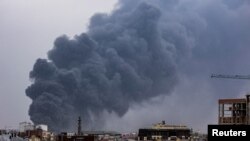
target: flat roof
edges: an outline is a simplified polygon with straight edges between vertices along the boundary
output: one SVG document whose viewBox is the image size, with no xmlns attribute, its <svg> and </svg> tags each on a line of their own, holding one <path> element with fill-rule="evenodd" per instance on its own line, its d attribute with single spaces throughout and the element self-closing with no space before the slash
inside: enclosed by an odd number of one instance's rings
<svg viewBox="0 0 250 141">
<path fill-rule="evenodd" d="M 159 129 L 153 128 L 141 128 L 138 130 L 144 130 L 157 131 L 179 131 L 177 130 L 181 131 L 185 130 L 186 132 L 187 130 L 190 131 L 192 130 L 188 128 L 163 128 Z"/>
<path fill-rule="evenodd" d="M 98 135 L 106 135 L 104 134 L 113 135 L 120 135 L 121 133 L 114 131 L 84 131 L 81 133 L 85 134 Z"/>
<path fill-rule="evenodd" d="M 246 103 L 246 99 L 219 99 L 218 102 L 222 104 L 222 103 L 226 104 L 239 103 Z"/>
</svg>

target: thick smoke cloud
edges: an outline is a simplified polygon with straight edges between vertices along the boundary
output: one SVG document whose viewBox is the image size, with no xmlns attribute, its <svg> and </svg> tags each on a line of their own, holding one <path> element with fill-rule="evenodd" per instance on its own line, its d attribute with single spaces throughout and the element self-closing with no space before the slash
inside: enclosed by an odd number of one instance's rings
<svg viewBox="0 0 250 141">
<path fill-rule="evenodd" d="M 136 131 L 140 127 L 164 120 L 168 123 L 183 124 L 206 133 L 207 124 L 217 124 L 218 110 L 218 105 L 217 100 L 220 98 L 230 98 L 243 97 L 249 90 L 249 85 L 248 81 L 240 80 L 210 79 L 211 73 L 234 74 L 249 74 L 250 67 L 248 61 L 250 58 L 249 54 L 250 50 L 249 46 L 250 42 L 250 8 L 249 1 L 245 0 L 233 1 L 235 0 L 181 0 L 177 1 L 159 0 L 146 1 L 161 10 L 162 15 L 158 27 L 161 32 L 162 43 L 163 42 L 172 47 L 179 78 L 179 82 L 172 93 L 172 95 L 168 95 L 154 103 L 143 103 L 143 106 L 133 106 L 122 119 L 118 119 L 112 118 L 112 124 L 108 121 L 107 126 L 125 131 L 132 128 Z M 125 3 L 131 6 L 133 2 L 132 0 Z M 127 127 L 120 127 L 121 124 Z M 141 117 L 147 117 L 142 120 Z"/>
<path fill-rule="evenodd" d="M 36 123 L 48 124 L 51 129 L 55 131 L 75 129 L 77 116 L 82 116 L 84 120 L 84 128 L 99 128 L 105 122 L 104 113 L 108 113 L 107 117 L 114 114 L 118 117 L 129 116 L 130 121 L 142 123 L 141 117 L 134 114 L 145 116 L 139 112 L 133 111 L 134 105 L 145 104 L 158 97 L 166 96 L 159 106 L 155 109 L 150 109 L 150 105 L 145 106 L 153 113 L 159 114 L 158 110 L 164 112 L 159 117 L 172 120 L 186 121 L 195 126 L 210 122 L 212 118 L 207 115 L 207 111 L 217 109 L 215 105 L 218 98 L 238 95 L 244 82 L 236 84 L 232 82 L 213 81 L 208 78 L 211 73 L 247 73 L 250 68 L 244 61 L 250 59 L 248 54 L 250 41 L 250 6 L 247 0 L 226 0 L 222 1 L 214 0 L 179 0 L 120 0 L 116 8 L 110 15 L 104 14 L 96 14 L 91 18 L 88 31 L 71 39 L 65 35 L 56 39 L 53 49 L 48 52 L 48 59 L 38 59 L 30 73 L 33 84 L 27 88 L 26 93 L 33 101 L 30 107 L 29 113 L 32 121 Z M 147 118 L 146 122 L 153 122 L 152 118 Z M 199 116 L 191 114 L 195 111 Z M 178 105 L 173 106 L 174 100 Z M 132 116 L 136 119 L 131 120 Z"/>
<path fill-rule="evenodd" d="M 161 40 L 158 25 L 161 14 L 160 10 L 146 3 L 142 3 L 135 8 L 129 11 L 122 8 L 115 11 L 112 15 L 98 14 L 92 17 L 88 33 L 84 33 L 70 40 L 67 36 L 62 36 L 56 39 L 53 49 L 48 52 L 48 60 L 44 59 L 38 59 L 35 64 L 33 69 L 30 74 L 30 78 L 35 82 L 26 90 L 27 95 L 33 100 L 29 112 L 31 119 L 34 123 L 39 123 L 48 124 L 51 129 L 55 131 L 70 129 L 78 115 L 83 117 L 84 121 L 85 127 L 89 128 L 96 127 L 101 123 L 101 113 L 105 111 L 122 116 L 127 112 L 131 104 L 146 101 L 151 98 L 160 95 L 169 94 L 173 89 L 177 81 L 176 67 L 170 50 Z"/>
</svg>

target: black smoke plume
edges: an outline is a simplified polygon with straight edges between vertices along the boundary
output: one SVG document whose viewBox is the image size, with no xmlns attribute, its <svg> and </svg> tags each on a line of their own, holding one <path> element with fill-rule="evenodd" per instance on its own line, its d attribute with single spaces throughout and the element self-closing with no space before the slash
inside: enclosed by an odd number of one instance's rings
<svg viewBox="0 0 250 141">
<path fill-rule="evenodd" d="M 169 122 L 174 121 L 178 124 L 180 122 L 204 129 L 207 125 L 212 123 L 217 124 L 217 99 L 222 98 L 236 98 L 246 87 L 246 81 L 220 81 L 209 78 L 212 73 L 235 74 L 249 74 L 250 66 L 248 60 L 250 60 L 250 5 L 249 0 L 126 0 L 120 0 L 115 10 L 110 14 L 96 14 L 91 18 L 88 31 L 71 39 L 65 35 L 56 39 L 53 49 L 48 52 L 48 59 L 38 59 L 35 64 L 29 76 L 33 81 L 32 85 L 26 89 L 26 94 L 33 100 L 29 112 L 31 119 L 35 123 L 48 124 L 51 129 L 55 131 L 70 129 L 76 129 L 76 122 L 78 115 L 82 116 L 85 129 L 100 128 L 107 118 L 112 118 L 107 123 L 116 129 L 128 126 L 136 129 L 165 118 Z M 156 103 L 159 105 L 147 104 L 159 97 L 164 100 Z M 120 120 L 112 120 L 114 115 Z M 104 118 L 103 113 L 111 114 Z"/>
<path fill-rule="evenodd" d="M 26 89 L 26 93 L 32 100 L 29 111 L 30 118 L 36 124 L 46 124 L 54 131 L 62 131 L 75 129 L 76 120 L 79 115 L 83 118 L 84 128 L 98 128 L 102 122 L 102 113 L 105 111 L 110 113 L 114 113 L 121 117 L 127 112 L 131 105 L 145 101 L 157 96 L 162 95 L 170 94 L 177 82 L 177 77 L 174 53 L 171 46 L 166 44 L 162 39 L 159 27 L 159 22 L 162 14 L 160 10 L 150 4 L 142 2 L 128 10 L 126 3 L 121 5 L 111 15 L 101 14 L 97 14 L 91 18 L 90 26 L 87 33 L 76 36 L 72 39 L 66 36 L 61 36 L 55 40 L 53 49 L 48 52 L 48 59 L 38 59 L 30 73 L 30 77 L 34 83 Z"/>
</svg>

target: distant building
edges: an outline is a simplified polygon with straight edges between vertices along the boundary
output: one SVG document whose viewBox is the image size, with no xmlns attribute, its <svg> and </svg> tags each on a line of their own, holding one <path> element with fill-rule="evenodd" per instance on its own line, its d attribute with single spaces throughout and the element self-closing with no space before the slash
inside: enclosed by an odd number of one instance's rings
<svg viewBox="0 0 250 141">
<path fill-rule="evenodd" d="M 84 135 L 80 135 L 68 133 L 60 133 L 62 134 L 58 134 L 56 138 L 56 141 L 95 141 L 95 140 L 94 136 Z"/>
<path fill-rule="evenodd" d="M 117 141 L 121 140 L 122 136 L 121 133 L 120 133 L 113 131 L 83 131 L 83 133 L 82 131 L 83 135 L 92 136 L 94 136 L 95 140 L 96 141 Z"/>
<path fill-rule="evenodd" d="M 120 141 L 121 139 L 121 134 L 117 132 L 99 131 L 83 131 L 85 132 L 81 132 L 81 134 L 77 133 L 62 133 L 58 135 L 57 134 L 56 141 Z"/>
<path fill-rule="evenodd" d="M 2 129 L 0 129 L 0 135 L 5 134 L 7 134 L 7 131 Z"/>
<path fill-rule="evenodd" d="M 24 140 L 24 139 L 12 134 L 2 134 L 4 135 L 0 135 L 0 141 L 26 141 L 28 140 Z"/>
<path fill-rule="evenodd" d="M 138 134 L 134 132 L 132 133 L 123 133 L 122 136 L 122 140 L 136 140 L 138 136 Z"/>
<path fill-rule="evenodd" d="M 33 124 L 29 122 L 22 122 L 20 123 L 19 124 L 19 132 L 24 132 L 28 130 L 34 130 L 35 128 Z"/>
<path fill-rule="evenodd" d="M 36 135 L 32 135 L 28 140 L 29 141 L 42 141 L 41 138 L 37 137 Z"/>
<path fill-rule="evenodd" d="M 38 129 L 42 129 L 44 131 L 48 131 L 48 126 L 43 124 L 38 124 L 40 125 L 36 125 L 35 128 Z"/>
<path fill-rule="evenodd" d="M 239 125 L 245 125 L 250 124 L 250 95 L 246 95 L 246 98 L 238 99 L 220 99 L 218 100 L 219 108 L 218 123 L 222 125 L 230 124 Z"/>
<path fill-rule="evenodd" d="M 52 133 L 44 130 L 40 128 L 36 128 L 38 129 L 31 130 L 27 130 L 24 132 L 20 132 L 18 136 L 23 137 L 21 138 L 29 139 L 29 141 L 54 141 L 55 139 L 55 135 Z"/>
<path fill-rule="evenodd" d="M 81 122 L 81 117 L 79 117 L 77 121 L 77 132 L 75 133 L 68 133 L 64 132 L 62 133 L 57 135 L 56 140 L 57 141 L 121 141 L 121 139 L 122 135 L 120 133 L 112 131 L 82 131 Z"/>
<path fill-rule="evenodd" d="M 150 128 L 145 128 L 139 129 L 138 138 L 138 140 L 168 140 L 180 138 L 181 139 L 185 138 L 186 139 L 190 137 L 191 133 L 191 128 L 190 130 L 187 126 L 181 125 L 169 125 L 165 124 L 165 121 L 162 121 L 162 123 L 158 123 L 154 125 Z"/>
</svg>

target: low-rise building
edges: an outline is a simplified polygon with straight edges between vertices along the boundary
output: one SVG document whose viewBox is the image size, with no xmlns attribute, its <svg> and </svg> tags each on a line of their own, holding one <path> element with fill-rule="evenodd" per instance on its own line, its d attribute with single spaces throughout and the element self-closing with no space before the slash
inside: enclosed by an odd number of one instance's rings
<svg viewBox="0 0 250 141">
<path fill-rule="evenodd" d="M 170 140 L 176 138 L 182 139 L 186 139 L 190 137 L 191 133 L 191 128 L 190 130 L 187 126 L 181 125 L 169 125 L 165 124 L 165 121 L 161 121 L 163 122 L 161 123 L 154 124 L 151 128 L 145 128 L 139 129 L 138 138 L 138 140 L 160 140 L 158 141 L 165 140 Z"/>
<path fill-rule="evenodd" d="M 46 131 L 43 130 L 39 128 L 38 129 L 30 130 L 26 130 L 25 132 L 21 132 L 20 131 L 19 136 L 25 139 L 29 139 L 31 141 L 54 141 L 55 139 L 55 137 L 53 133 Z"/>
<path fill-rule="evenodd" d="M 35 127 L 32 123 L 28 122 L 23 122 L 19 123 L 19 132 L 26 132 L 28 130 L 34 130 L 35 128 Z"/>
<path fill-rule="evenodd" d="M 107 131 L 84 131 L 79 134 L 73 133 L 62 133 L 58 135 L 57 134 L 56 141 L 120 141 L 121 139 L 121 134 L 117 132 Z"/>
<path fill-rule="evenodd" d="M 43 124 L 38 124 L 40 125 L 36 125 L 35 128 L 38 129 L 42 129 L 44 131 L 48 131 L 48 126 Z"/>
<path fill-rule="evenodd" d="M 8 133 L 7 132 L 7 131 L 3 129 L 0 129 L 0 135 Z"/>
<path fill-rule="evenodd" d="M 63 133 L 57 135 L 56 140 L 57 141 L 95 141 L 95 137 L 94 136 L 84 135 L 80 135 L 68 133 L 63 132 Z"/>
</svg>

